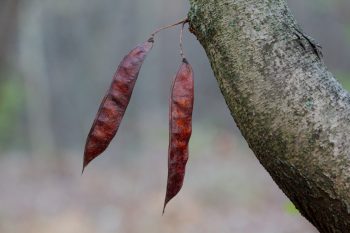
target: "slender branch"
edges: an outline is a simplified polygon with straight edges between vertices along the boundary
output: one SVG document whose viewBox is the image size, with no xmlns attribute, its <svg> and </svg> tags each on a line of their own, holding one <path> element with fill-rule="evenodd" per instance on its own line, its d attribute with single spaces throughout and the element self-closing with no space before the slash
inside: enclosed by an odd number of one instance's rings
<svg viewBox="0 0 350 233">
<path fill-rule="evenodd" d="M 153 37 L 158 33 L 163 30 L 166 29 L 176 26 L 180 24 L 186 23 L 188 22 L 188 18 L 187 17 L 182 20 L 176 23 L 166 26 L 160 28 L 154 31 L 151 35 L 151 37 Z"/>
<path fill-rule="evenodd" d="M 185 59 L 184 53 L 183 42 L 183 37 L 184 27 L 187 22 L 186 21 L 182 23 L 182 25 L 180 33 L 180 54 L 183 59 Z"/>
</svg>

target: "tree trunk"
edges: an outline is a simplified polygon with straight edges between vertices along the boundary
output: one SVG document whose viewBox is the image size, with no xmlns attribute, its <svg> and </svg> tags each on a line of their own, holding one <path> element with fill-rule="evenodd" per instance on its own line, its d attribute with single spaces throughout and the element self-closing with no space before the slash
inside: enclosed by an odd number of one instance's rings
<svg viewBox="0 0 350 233">
<path fill-rule="evenodd" d="M 0 67 L 4 66 L 8 62 L 6 56 L 7 55 L 6 51 L 14 48 L 12 45 L 14 40 L 13 35 L 15 33 L 17 25 L 17 19 L 19 0 L 2 0 L 0 3 Z"/>
<path fill-rule="evenodd" d="M 191 8 L 189 14 L 190 28 L 205 49 L 224 97 L 235 121 L 254 153 L 278 185 L 307 219 L 321 232 L 334 232 L 341 233 L 350 232 L 350 143 L 350 96 L 333 77 L 324 64 L 318 47 L 313 40 L 302 32 L 289 10 L 285 0 L 190 0 Z"/>
</svg>

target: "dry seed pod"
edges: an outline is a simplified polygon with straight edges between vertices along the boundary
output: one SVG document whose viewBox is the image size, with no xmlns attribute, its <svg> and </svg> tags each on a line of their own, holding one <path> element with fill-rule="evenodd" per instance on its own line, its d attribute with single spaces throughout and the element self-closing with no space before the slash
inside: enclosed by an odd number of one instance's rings
<svg viewBox="0 0 350 233">
<path fill-rule="evenodd" d="M 185 58 L 184 58 L 174 80 L 171 92 L 169 117 L 170 123 L 170 129 L 168 153 L 168 173 L 167 188 L 163 211 L 163 214 L 166 205 L 180 190 L 183 184 L 185 173 L 185 169 L 188 158 L 189 151 L 188 146 L 192 131 L 192 117 L 194 98 L 194 83 L 192 67 Z"/>
<path fill-rule="evenodd" d="M 154 40 L 151 37 L 149 40 L 138 46 L 131 51 L 123 59 L 113 77 L 113 79 L 109 89 L 106 94 L 100 106 L 86 141 L 84 155 L 83 170 L 91 161 L 102 153 L 107 147 L 117 132 L 122 119 L 131 97 L 135 83 L 142 65 L 148 53 L 152 48 Z"/>
</svg>

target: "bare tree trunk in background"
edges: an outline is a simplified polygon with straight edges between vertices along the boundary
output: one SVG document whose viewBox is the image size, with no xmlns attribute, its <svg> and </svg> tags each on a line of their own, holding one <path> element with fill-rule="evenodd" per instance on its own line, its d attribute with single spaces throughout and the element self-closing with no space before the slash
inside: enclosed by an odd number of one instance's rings
<svg viewBox="0 0 350 233">
<path fill-rule="evenodd" d="M 18 6 L 19 0 L 2 0 L 0 4 L 0 67 L 4 66 L 4 64 L 6 61 L 5 55 L 8 48 L 13 35 L 16 31 L 17 26 Z"/>
<path fill-rule="evenodd" d="M 46 57 L 44 49 L 44 35 L 43 26 L 45 9 L 44 8 L 45 4 L 40 4 L 39 0 L 35 0 L 30 2 L 22 2 L 21 6 L 21 12 L 18 42 L 19 46 L 18 56 L 20 69 L 24 79 L 24 84 L 26 99 L 28 122 L 27 126 L 32 152 L 33 155 L 40 156 L 44 155 L 46 156 L 55 154 L 55 148 L 56 148 L 54 139 L 51 114 L 52 114 L 52 106 L 51 95 L 49 85 L 49 75 L 47 71 L 47 66 Z"/>
<path fill-rule="evenodd" d="M 293 202 L 303 215 L 322 233 L 350 233 L 350 96 L 339 84 L 325 66 L 315 43 L 302 32 L 289 10 L 285 0 L 190 0 L 191 7 L 189 15 L 191 29 L 205 49 L 227 104 L 240 130 L 257 157 L 278 185 Z"/>
</svg>

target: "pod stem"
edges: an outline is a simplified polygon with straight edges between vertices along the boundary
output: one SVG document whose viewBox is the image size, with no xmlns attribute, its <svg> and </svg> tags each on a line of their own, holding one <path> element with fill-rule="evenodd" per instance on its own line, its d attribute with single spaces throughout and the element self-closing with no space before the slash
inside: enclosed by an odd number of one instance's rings
<svg viewBox="0 0 350 233">
<path fill-rule="evenodd" d="M 183 40 L 183 37 L 184 27 L 187 22 L 188 21 L 186 21 L 182 23 L 182 25 L 180 33 L 180 54 L 182 59 L 185 60 L 186 60 L 185 56 L 184 55 Z"/>
<path fill-rule="evenodd" d="M 167 29 L 178 25 L 181 24 L 187 23 L 189 21 L 187 17 L 186 18 L 176 23 L 166 26 L 160 28 L 156 30 L 151 34 L 151 38 L 153 38 L 156 34 L 165 29 Z"/>
</svg>

